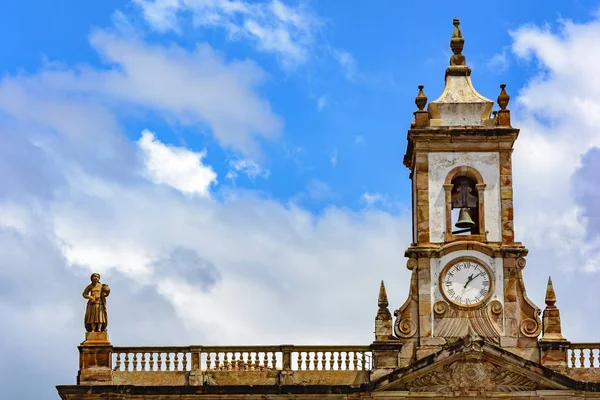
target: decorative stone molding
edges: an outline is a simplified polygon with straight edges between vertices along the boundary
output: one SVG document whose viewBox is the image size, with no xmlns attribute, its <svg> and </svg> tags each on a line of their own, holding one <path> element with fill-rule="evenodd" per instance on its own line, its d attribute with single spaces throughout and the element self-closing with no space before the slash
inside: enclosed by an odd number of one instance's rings
<svg viewBox="0 0 600 400">
<path fill-rule="evenodd" d="M 418 269 L 412 266 L 412 274 L 408 298 L 402 306 L 393 313 L 396 318 L 394 326 L 394 334 L 400 338 L 411 338 L 416 334 L 418 327 L 419 310 L 418 309 L 418 292 L 417 279 Z M 416 259 L 411 259 L 409 259 L 409 265 L 412 260 L 416 263 Z"/>
<path fill-rule="evenodd" d="M 410 381 L 406 385 L 410 392 L 424 392 L 453 393 L 465 395 L 475 392 L 479 393 L 490 392 L 509 392 L 530 391 L 535 389 L 537 383 L 523 375 L 485 361 L 474 360 L 476 361 L 457 361 L 446 366 L 440 370 L 429 373 Z"/>
<path fill-rule="evenodd" d="M 535 320 L 531 318 L 527 318 L 523 320 L 522 320 L 520 324 L 520 331 L 524 336 L 531 337 L 538 337 L 541 331 L 541 327 L 539 323 Z"/>
<path fill-rule="evenodd" d="M 489 307 L 492 314 L 498 315 L 502 313 L 503 309 L 502 303 L 501 302 L 497 300 L 493 300 L 492 302 L 491 300 Z"/>
</svg>

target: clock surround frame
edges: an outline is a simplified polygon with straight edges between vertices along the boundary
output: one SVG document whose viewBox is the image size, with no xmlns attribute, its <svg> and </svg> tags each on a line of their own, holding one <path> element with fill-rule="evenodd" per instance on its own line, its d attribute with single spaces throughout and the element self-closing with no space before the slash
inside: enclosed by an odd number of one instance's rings
<svg viewBox="0 0 600 400">
<path fill-rule="evenodd" d="M 472 256 L 460 256 L 449 261 L 440 272 L 439 277 L 439 291 L 444 299 L 446 301 L 451 305 L 460 309 L 467 310 L 474 310 L 486 306 L 489 302 L 495 292 L 495 276 L 494 269 L 492 268 L 485 262 L 479 258 Z M 446 275 L 450 268 L 459 263 L 467 261 L 473 262 L 481 266 L 488 273 L 490 281 L 490 286 L 488 292 L 483 299 L 476 303 L 470 305 L 458 303 L 450 298 L 446 292 L 443 283 Z"/>
</svg>

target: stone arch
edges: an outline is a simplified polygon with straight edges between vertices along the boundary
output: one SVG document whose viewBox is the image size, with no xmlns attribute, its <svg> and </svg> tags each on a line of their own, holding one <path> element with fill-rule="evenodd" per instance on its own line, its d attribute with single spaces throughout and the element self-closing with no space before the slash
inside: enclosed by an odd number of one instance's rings
<svg viewBox="0 0 600 400">
<path fill-rule="evenodd" d="M 474 180 L 478 184 L 485 184 L 482 176 L 478 170 L 472 167 L 468 166 L 458 166 L 451 170 L 446 177 L 445 184 L 451 184 L 454 179 L 460 176 L 465 176 L 470 178 Z"/>
</svg>

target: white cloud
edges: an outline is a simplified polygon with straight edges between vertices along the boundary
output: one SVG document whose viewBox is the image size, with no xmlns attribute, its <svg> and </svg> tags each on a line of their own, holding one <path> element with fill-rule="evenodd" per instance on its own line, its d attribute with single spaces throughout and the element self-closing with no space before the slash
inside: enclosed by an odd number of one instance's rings
<svg viewBox="0 0 600 400">
<path fill-rule="evenodd" d="M 365 203 L 367 207 L 371 207 L 378 203 L 381 203 L 385 201 L 385 197 L 379 193 L 372 193 L 366 192 L 361 196 L 361 200 Z"/>
<path fill-rule="evenodd" d="M 486 64 L 487 68 L 488 68 L 496 72 L 503 72 L 507 69 L 509 65 L 508 52 L 508 48 L 503 48 L 501 52 L 494 55 Z"/>
<path fill-rule="evenodd" d="M 589 233 L 592 228 L 584 213 L 585 200 L 574 178 L 581 164 L 582 157 L 600 144 L 597 128 L 600 121 L 600 80 L 596 67 L 600 61 L 600 44 L 596 39 L 600 34 L 600 19 L 579 25 L 569 21 L 560 21 L 558 32 L 551 31 L 549 27 L 525 26 L 513 32 L 512 50 L 517 57 L 538 67 L 538 73 L 512 98 L 512 125 L 521 129 L 513 155 L 515 230 L 517 238 L 530 249 L 528 266 L 524 271 L 529 290 L 538 305 L 543 306 L 545 278 L 539 278 L 540 273 L 553 276 L 563 323 L 563 332 L 570 340 L 598 340 L 591 334 L 598 331 L 594 324 L 585 316 L 594 313 L 593 306 L 598 300 L 592 293 L 598 293 L 592 287 L 597 286 L 597 278 L 586 276 L 591 272 L 600 272 L 600 245 Z M 585 184 L 600 185 L 600 175 L 587 172 Z"/>
<path fill-rule="evenodd" d="M 333 51 L 334 57 L 339 64 L 345 72 L 345 76 L 347 80 L 352 80 L 356 77 L 357 69 L 356 61 L 352 55 L 352 54 L 347 51 L 338 49 Z"/>
<path fill-rule="evenodd" d="M 239 173 L 243 173 L 245 175 L 251 180 L 255 180 L 257 177 L 268 178 L 270 174 L 270 171 L 251 159 L 237 159 L 229 161 L 229 169 L 227 173 L 226 178 L 235 181 L 237 178 Z"/>
<path fill-rule="evenodd" d="M 115 109 L 121 114 L 138 110 L 151 110 L 168 120 L 204 133 L 212 133 L 221 146 L 255 157 L 261 157 L 258 140 L 277 138 L 283 125 L 281 119 L 272 112 L 269 103 L 256 92 L 265 77 L 263 71 L 251 61 L 227 61 L 208 45 L 200 45 L 190 52 L 174 45 L 163 47 L 117 36 L 104 31 L 96 31 L 91 36 L 91 42 L 94 47 L 111 66 L 104 69 L 94 69 L 84 66 L 77 69 L 44 68 L 38 75 L 29 77 L 25 75 L 5 78 L 0 95 L 0 103 L 4 103 L 5 111 L 16 117 L 15 113 L 21 112 L 20 118 L 43 123 L 50 122 L 74 139 L 85 141 L 91 146 L 96 146 L 83 134 L 91 129 L 86 124 L 76 128 L 70 118 L 63 118 L 67 111 L 79 108 L 78 114 L 89 112 L 88 119 L 106 125 L 94 127 L 94 131 L 115 132 L 116 119 L 112 113 Z M 44 102 L 44 107 L 35 115 L 25 111 L 22 105 L 29 101 Z M 61 98 L 61 103 L 45 102 L 46 98 Z M 88 104 L 84 107 L 80 105 L 83 98 Z M 98 147 L 98 151 L 112 151 Z"/>
<path fill-rule="evenodd" d="M 217 0 L 133 0 L 140 7 L 147 22 L 158 31 L 178 30 L 181 22 L 179 15 L 192 14 L 193 21 L 196 26 L 218 28 L 224 30 L 231 39 L 236 40 L 242 38 L 251 40 L 260 51 L 276 54 L 286 66 L 290 66 L 306 62 L 310 57 L 310 50 L 314 43 L 316 33 L 322 24 L 321 20 L 308 8 L 301 4 L 295 7 L 289 6 L 278 0 L 272 0 L 264 2 Z"/>
<path fill-rule="evenodd" d="M 199 152 L 195 152 L 182 148 L 167 146 L 155 138 L 154 134 L 147 130 L 143 130 L 141 138 L 137 141 L 138 145 L 142 151 L 144 160 L 144 169 L 147 176 L 155 183 L 168 185 L 186 194 L 199 194 L 203 196 L 209 196 L 209 190 L 210 186 L 217 183 L 217 175 L 210 166 L 203 165 L 202 159 L 206 156 L 206 151 Z"/>
</svg>

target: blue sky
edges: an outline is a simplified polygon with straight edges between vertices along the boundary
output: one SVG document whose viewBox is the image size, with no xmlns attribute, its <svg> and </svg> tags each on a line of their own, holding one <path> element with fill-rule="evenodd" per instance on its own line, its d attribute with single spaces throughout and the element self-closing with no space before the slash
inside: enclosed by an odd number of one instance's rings
<svg viewBox="0 0 600 400">
<path fill-rule="evenodd" d="M 77 367 L 76 346 L 83 338 L 81 322 L 85 304 L 80 294 L 93 270 L 112 286 L 109 308 L 111 341 L 116 344 L 370 343 L 379 281 L 385 279 L 392 309 L 404 302 L 409 277 L 403 254 L 410 241 L 410 183 L 402 159 L 419 83 L 431 101 L 442 92 L 453 18 L 459 15 L 474 86 L 486 97 L 496 100 L 500 83 L 507 83 L 514 126 L 522 129 L 514 154 L 516 235 L 530 250 L 525 278 L 531 299 L 541 308 L 547 275 L 552 274 L 568 340 L 597 341 L 596 312 L 600 241 L 598 192 L 600 83 L 596 67 L 600 61 L 599 3 L 590 1 L 516 2 L 482 6 L 482 2 L 408 2 L 135 0 L 131 1 L 14 1 L 0 6 L 0 296 L 0 316 L 10 328 L 0 339 L 0 373 L 9 380 L 0 389 L 1 398 L 16 398 L 21 389 L 30 398 L 57 399 L 52 385 L 73 383 Z M 35 375 L 40 383 L 21 387 Z"/>
<path fill-rule="evenodd" d="M 75 68 L 84 66 L 104 70 L 112 66 L 90 44 L 90 35 L 96 30 L 116 31 L 117 20 L 126 19 L 130 29 L 146 43 L 164 46 L 177 46 L 190 52 L 200 43 L 208 43 L 227 62 L 234 60 L 252 60 L 266 75 L 257 90 L 284 124 L 275 140 L 260 140 L 261 165 L 270 171 L 269 179 L 236 179 L 236 187 L 262 191 L 267 196 L 284 201 L 295 199 L 316 181 L 330 188 L 328 199 L 303 199 L 303 205 L 317 212 L 331 204 L 358 209 L 364 206 L 361 199 L 364 192 L 385 195 L 389 202 L 406 202 L 409 194 L 406 182 L 407 172 L 400 162 L 405 143 L 405 130 L 411 121 L 417 85 L 423 83 L 431 99 L 440 92 L 443 84 L 443 69 L 449 55 L 448 40 L 452 17 L 461 16 L 467 41 L 466 50 L 479 90 L 493 99 L 500 81 L 507 83 L 509 90 L 521 87 L 531 74 L 532 64 L 511 62 L 509 53 L 506 63 L 490 64 L 490 60 L 511 45 L 510 31 L 524 24 L 554 23 L 562 17 L 582 22 L 589 21 L 596 6 L 593 2 L 566 1 L 543 7 L 521 2 L 507 2 L 493 10 L 476 7 L 470 2 L 440 4 L 432 9 L 416 2 L 380 2 L 376 5 L 349 4 L 342 7 L 336 2 L 299 3 L 301 8 L 314 22 L 314 30 L 297 36 L 312 36 L 303 48 L 308 54 L 301 60 L 288 61 L 281 51 L 261 51 L 256 38 L 230 38 L 223 28 L 194 27 L 190 10 L 179 11 L 178 30 L 159 31 L 144 20 L 141 7 L 128 1 L 83 3 L 70 1 L 44 2 L 23 1 L 6 4 L 0 18 L 0 45 L 3 51 L 2 68 L 5 74 L 28 75 L 52 65 Z M 136 140 L 143 128 L 152 130 L 163 143 L 184 146 L 194 150 L 207 149 L 205 162 L 214 168 L 219 177 L 224 177 L 229 169 L 227 160 L 240 156 L 236 149 L 222 147 L 198 125 L 185 126 L 149 112 L 122 112 L 118 116 L 128 138 Z M 347 52 L 354 66 L 345 67 L 336 60 L 336 52 Z M 219 187 L 226 186 L 230 182 L 221 178 Z"/>
</svg>

